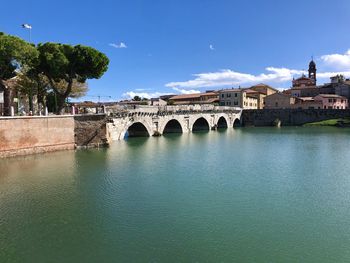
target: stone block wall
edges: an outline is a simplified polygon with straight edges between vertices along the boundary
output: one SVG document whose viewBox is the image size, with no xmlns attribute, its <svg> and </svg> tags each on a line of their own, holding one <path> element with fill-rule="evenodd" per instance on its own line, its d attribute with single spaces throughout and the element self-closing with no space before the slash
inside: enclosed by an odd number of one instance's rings
<svg viewBox="0 0 350 263">
<path fill-rule="evenodd" d="M 107 118 L 105 114 L 100 114 L 96 115 L 78 115 L 74 116 L 74 120 L 75 124 L 74 125 L 75 143 L 77 148 L 100 147 L 108 146 L 107 133 L 106 128 Z"/>
<path fill-rule="evenodd" d="M 242 115 L 242 122 L 243 126 L 272 126 L 275 120 L 278 119 L 281 121 L 281 126 L 297 126 L 312 122 L 316 122 L 325 120 L 341 118 L 350 117 L 350 110 L 324 109 L 265 109 L 261 110 L 243 110 Z"/>
</svg>

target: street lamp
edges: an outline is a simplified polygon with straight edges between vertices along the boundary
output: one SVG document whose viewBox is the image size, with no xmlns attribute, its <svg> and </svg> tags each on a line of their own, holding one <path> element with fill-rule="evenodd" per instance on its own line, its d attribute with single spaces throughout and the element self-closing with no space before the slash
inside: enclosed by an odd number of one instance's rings
<svg viewBox="0 0 350 263">
<path fill-rule="evenodd" d="M 22 24 L 22 28 L 30 30 L 29 31 L 29 42 L 31 42 L 31 34 L 32 26 L 29 24 Z"/>
</svg>

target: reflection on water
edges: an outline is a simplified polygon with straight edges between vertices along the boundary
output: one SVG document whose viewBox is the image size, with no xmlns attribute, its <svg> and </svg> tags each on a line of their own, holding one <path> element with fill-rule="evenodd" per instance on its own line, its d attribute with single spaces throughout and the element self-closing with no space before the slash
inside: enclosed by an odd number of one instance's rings
<svg viewBox="0 0 350 263">
<path fill-rule="evenodd" d="M 0 262 L 166 262 L 170 261 L 191 262 L 346 262 L 350 260 L 350 226 L 349 219 L 350 183 L 350 131 L 346 129 L 318 128 L 240 128 L 189 134 L 169 134 L 161 137 L 133 138 L 113 143 L 110 148 L 63 152 L 25 157 L 0 160 Z"/>
</svg>

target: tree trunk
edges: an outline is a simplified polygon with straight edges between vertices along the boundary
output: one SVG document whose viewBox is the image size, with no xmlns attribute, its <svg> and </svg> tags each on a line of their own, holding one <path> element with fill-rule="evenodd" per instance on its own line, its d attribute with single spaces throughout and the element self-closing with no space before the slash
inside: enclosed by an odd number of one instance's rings
<svg viewBox="0 0 350 263">
<path fill-rule="evenodd" d="M 61 115 L 62 114 L 62 110 L 63 110 L 66 98 L 65 96 L 59 93 L 56 94 L 57 98 L 57 106 L 56 113 L 57 115 Z"/>
<path fill-rule="evenodd" d="M 12 90 L 6 86 L 2 80 L 0 80 L 0 85 L 4 92 L 4 103 L 3 108 L 4 106 L 3 112 L 4 110 L 4 116 L 11 116 L 12 97 Z"/>
<path fill-rule="evenodd" d="M 56 114 L 60 115 L 62 114 L 62 110 L 64 107 L 65 101 L 71 93 L 72 89 L 73 80 L 71 78 L 68 82 L 67 88 L 64 94 L 60 93 L 56 87 L 55 88 L 54 82 L 51 77 L 47 78 L 49 79 L 51 86 L 53 89 L 56 95 L 57 101 L 57 105 Z"/>
</svg>

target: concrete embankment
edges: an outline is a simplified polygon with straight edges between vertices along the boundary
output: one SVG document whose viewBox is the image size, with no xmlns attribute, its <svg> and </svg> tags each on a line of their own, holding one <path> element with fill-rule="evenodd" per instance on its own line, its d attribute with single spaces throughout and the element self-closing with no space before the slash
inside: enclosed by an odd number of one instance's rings
<svg viewBox="0 0 350 263">
<path fill-rule="evenodd" d="M 325 120 L 333 119 L 346 118 L 350 117 L 350 110 L 324 109 L 275 109 L 271 110 L 266 109 L 262 110 L 243 110 L 242 115 L 242 122 L 243 126 L 274 126 L 275 122 L 279 120 L 282 126 L 297 126 L 313 122 L 317 122 Z"/>
<path fill-rule="evenodd" d="M 107 145 L 106 134 L 106 115 L 102 115 L 50 116 L 16 117 L 8 117 L 0 118 L 0 158 L 14 156 L 48 152 L 60 150 L 71 150 L 80 147 L 94 147 Z"/>
</svg>

